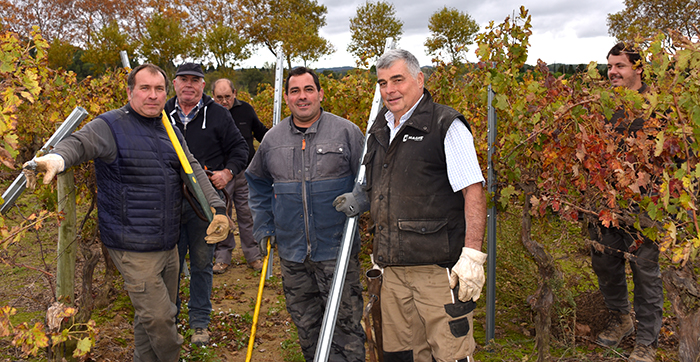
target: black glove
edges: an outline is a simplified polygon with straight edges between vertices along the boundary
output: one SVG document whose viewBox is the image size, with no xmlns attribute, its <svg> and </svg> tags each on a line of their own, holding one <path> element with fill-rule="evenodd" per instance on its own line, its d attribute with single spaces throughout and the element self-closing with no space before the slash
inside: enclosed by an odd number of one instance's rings
<svg viewBox="0 0 700 362">
<path fill-rule="evenodd" d="M 267 248 L 268 240 L 270 245 L 271 251 L 276 245 L 276 236 L 272 235 L 270 236 L 265 236 L 260 240 L 258 242 L 260 250 L 262 257 L 266 257 L 268 255 Z"/>
<path fill-rule="evenodd" d="M 348 217 L 352 217 L 369 210 L 369 201 L 363 186 L 360 184 L 355 184 L 352 192 L 342 194 L 334 199 L 333 205 L 337 211 L 345 213 Z"/>
</svg>

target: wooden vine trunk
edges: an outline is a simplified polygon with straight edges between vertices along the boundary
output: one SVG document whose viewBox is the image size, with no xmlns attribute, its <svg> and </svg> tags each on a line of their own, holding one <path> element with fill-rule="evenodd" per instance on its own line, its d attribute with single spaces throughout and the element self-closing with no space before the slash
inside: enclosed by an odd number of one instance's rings
<svg viewBox="0 0 700 362">
<path fill-rule="evenodd" d="M 700 360 L 700 288 L 692 265 L 687 265 L 680 268 L 670 267 L 662 273 L 662 277 L 667 294 L 677 319 L 677 337 L 679 341 L 679 360 L 682 362 L 696 362 Z"/>
<path fill-rule="evenodd" d="M 532 225 L 530 211 L 531 206 L 529 200 L 535 189 L 534 185 L 524 185 L 523 189 L 525 192 L 525 201 L 521 218 L 521 240 L 526 249 L 530 252 L 538 268 L 540 276 L 540 282 L 538 288 L 533 295 L 528 297 L 528 302 L 536 313 L 535 319 L 536 341 L 536 346 L 538 354 L 538 362 L 543 362 L 550 361 L 550 351 L 549 353 L 550 341 L 551 312 L 554 299 L 554 294 L 551 286 L 556 280 L 561 278 L 551 255 L 544 249 L 542 245 L 531 239 L 531 231 Z"/>
</svg>

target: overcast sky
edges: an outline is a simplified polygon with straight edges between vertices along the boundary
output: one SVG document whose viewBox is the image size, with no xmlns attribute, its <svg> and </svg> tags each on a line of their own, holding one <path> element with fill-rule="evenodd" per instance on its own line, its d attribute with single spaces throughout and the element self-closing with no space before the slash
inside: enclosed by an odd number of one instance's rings
<svg viewBox="0 0 700 362">
<path fill-rule="evenodd" d="M 532 20 L 531 44 L 527 63 L 533 65 L 540 59 L 547 63 L 586 64 L 593 60 L 603 64 L 608 51 L 615 43 L 614 38 L 608 36 L 606 20 L 608 14 L 620 11 L 624 8 L 623 0 L 518 0 L 444 0 L 440 1 L 410 0 L 396 1 L 388 0 L 394 4 L 397 18 L 403 21 L 403 33 L 397 47 L 411 51 L 418 59 L 422 65 L 431 65 L 431 57 L 426 54 L 423 44 L 429 35 L 428 24 L 429 17 L 444 6 L 450 7 L 469 14 L 480 26 L 481 32 L 492 20 L 498 25 L 508 16 L 518 12 L 521 5 L 529 9 Z M 327 7 L 327 25 L 321 29 L 320 34 L 334 45 L 336 52 L 308 65 L 314 68 L 349 66 L 355 66 L 355 59 L 347 51 L 347 46 L 351 39 L 349 28 L 349 19 L 355 15 L 357 7 L 365 3 L 365 0 L 316 0 Z M 243 67 L 262 66 L 266 62 L 274 64 L 276 60 L 269 50 L 260 48 L 255 56 L 243 63 Z M 475 61 L 475 45 L 470 45 L 468 52 L 468 60 Z"/>
</svg>

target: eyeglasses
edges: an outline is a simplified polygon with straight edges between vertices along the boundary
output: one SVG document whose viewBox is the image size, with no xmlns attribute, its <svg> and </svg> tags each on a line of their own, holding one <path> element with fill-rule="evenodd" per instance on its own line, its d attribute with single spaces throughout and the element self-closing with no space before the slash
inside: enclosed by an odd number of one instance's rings
<svg viewBox="0 0 700 362">
<path fill-rule="evenodd" d="M 234 96 L 230 95 L 218 95 L 220 96 L 215 96 L 216 100 L 222 101 L 225 100 L 229 100 Z"/>
</svg>

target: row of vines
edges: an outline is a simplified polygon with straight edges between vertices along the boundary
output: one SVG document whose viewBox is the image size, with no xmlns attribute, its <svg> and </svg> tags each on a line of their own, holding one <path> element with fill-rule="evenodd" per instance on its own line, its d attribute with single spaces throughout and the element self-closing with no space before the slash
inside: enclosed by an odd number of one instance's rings
<svg viewBox="0 0 700 362">
<path fill-rule="evenodd" d="M 538 289 L 529 301 L 537 316 L 536 325 L 539 361 L 549 360 L 549 329 L 552 300 L 557 298 L 555 285 L 560 274 L 556 263 L 531 230 L 532 218 L 557 216 L 569 222 L 601 222 L 607 226 L 626 226 L 659 243 L 663 255 L 669 262 L 663 273 L 666 290 L 678 322 L 679 356 L 683 361 L 694 361 L 700 354 L 700 292 L 698 288 L 696 259 L 700 241 L 697 213 L 700 172 L 697 156 L 700 152 L 700 44 L 673 32 L 645 41 L 644 80 L 651 90 L 644 98 L 635 91 L 610 87 L 608 81 L 599 74 L 597 64 L 590 63 L 587 71 L 568 78 L 553 76 L 542 61 L 531 71 L 521 72 L 527 58 L 531 26 L 528 11 L 522 7 L 519 14 L 498 24 L 492 22 L 477 38 L 479 63 L 458 67 L 439 63 L 426 83 L 436 101 L 457 108 L 470 121 L 482 166 L 486 166 L 487 102 L 486 88 L 490 85 L 496 93 L 494 104 L 499 119 L 495 161 L 499 184 L 497 193 L 489 198 L 501 208 L 521 211 L 521 240 L 539 269 L 541 276 Z M 18 165 L 29 158 L 74 106 L 81 105 L 93 116 L 126 103 L 124 70 L 114 70 L 101 77 L 79 81 L 70 73 L 46 68 L 46 43 L 38 33 L 30 40 L 8 33 L 1 37 L 0 88 L 3 97 L 0 106 L 0 161 L 16 173 Z M 365 130 L 376 78 L 367 70 L 353 70 L 341 79 L 320 76 L 325 93 L 324 109 L 349 119 Z M 28 229 L 40 227 L 41 218 L 58 217 L 54 212 L 31 216 L 11 227 L 0 221 L 3 249 L 19 242 Z M 19 344 L 25 344 L 25 354 L 37 353 L 38 339 L 32 342 L 25 336 L 30 326 L 12 326 L 9 322 L 10 308 L 0 309 L 0 337 L 10 336 Z M 606 121 L 620 107 L 627 109 L 631 119 L 642 117 L 649 120 L 643 129 L 635 134 L 617 134 Z M 272 118 L 273 88 L 268 86 L 259 90 L 254 98 L 243 92 L 239 97 L 252 103 L 262 120 L 269 124 Z M 41 334 L 42 326 L 35 326 L 34 333 Z"/>
</svg>

